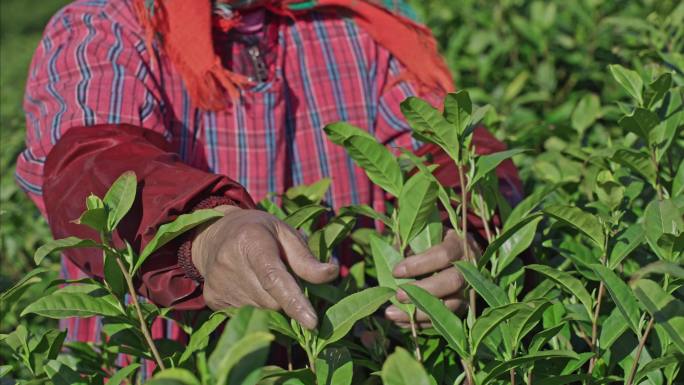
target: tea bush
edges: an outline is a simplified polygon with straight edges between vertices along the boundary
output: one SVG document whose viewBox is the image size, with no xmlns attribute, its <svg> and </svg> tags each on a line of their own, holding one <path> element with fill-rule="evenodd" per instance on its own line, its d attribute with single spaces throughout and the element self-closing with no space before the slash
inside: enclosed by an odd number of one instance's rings
<svg viewBox="0 0 684 385">
<path fill-rule="evenodd" d="M 160 228 L 155 238 L 139 253 L 126 246 L 114 247 L 109 236 L 134 201 L 136 186 L 134 174 L 123 174 L 104 197 L 89 196 L 79 221 L 102 234 L 95 240 L 66 239 L 49 242 L 35 252 L 35 267 L 2 294 L 3 326 L 0 376 L 22 383 L 85 384 L 141 382 L 140 360 L 155 361 L 158 368 L 149 384 L 555 384 L 578 383 L 669 384 L 684 383 L 680 369 L 684 358 L 684 81 L 684 4 L 673 2 L 620 2 L 462 1 L 457 4 L 433 0 L 416 3 L 418 11 L 435 31 L 461 90 L 445 98 L 443 112 L 414 97 L 402 102 L 402 110 L 416 138 L 442 147 L 460 172 L 469 199 L 439 184 L 428 161 L 405 151 L 391 152 L 366 133 L 341 121 L 324 127 L 331 141 L 343 147 L 374 183 L 397 198 L 384 214 L 365 206 L 344 207 L 323 225 L 317 219 L 328 211 L 323 199 L 329 180 L 284 191 L 280 207 L 265 199 L 260 206 L 306 234 L 313 253 L 325 261 L 343 240 L 349 240 L 362 259 L 350 268 L 350 274 L 331 285 L 305 285 L 307 295 L 321 312 L 319 329 L 310 331 L 278 312 L 250 308 L 228 309 L 180 326 L 191 336 L 186 347 L 151 338 L 148 331 L 154 318 L 168 318 L 168 309 L 124 299 L 133 292 L 131 280 L 144 260 L 157 248 L 196 225 L 220 214 L 208 209 L 185 215 Z M 462 216 L 466 209 L 487 220 L 497 214 L 500 226 L 488 228 L 488 247 L 454 264 L 467 281 L 471 307 L 461 318 L 424 290 L 391 277 L 392 267 L 406 255 L 438 244 L 447 225 L 461 234 L 469 232 Z M 105 281 L 83 280 L 60 287 L 49 267 L 59 250 L 71 247 L 100 247 L 105 261 Z M 64 332 L 40 326 L 45 317 L 103 316 L 110 327 L 103 331 L 109 338 L 98 344 L 64 343 Z M 430 315 L 434 328 L 402 330 L 373 313 L 394 300 L 397 287 L 407 292 L 412 303 L 399 306 L 410 315 L 418 309 Z M 527 193 L 523 201 L 511 208 L 498 192 L 492 170 L 506 158 L 512 158 L 521 170 Z M 478 157 L 470 142 L 475 125 L 482 123 L 510 145 L 507 151 Z M 288 353 L 283 366 L 267 365 L 268 350 L 279 347 Z M 382 225 L 383 232 L 356 227 L 358 217 L 368 217 Z M 126 353 L 139 360 L 126 367 L 117 366 L 116 355 Z M 3 254 L 7 253 L 6 240 L 17 234 L 2 232 Z M 520 256 L 527 251 L 536 261 L 525 265 Z M 439 221 L 438 209 L 447 211 L 446 224 Z M 16 314 L 32 321 L 15 323 Z M 27 253 L 36 243 L 23 243 Z"/>
</svg>

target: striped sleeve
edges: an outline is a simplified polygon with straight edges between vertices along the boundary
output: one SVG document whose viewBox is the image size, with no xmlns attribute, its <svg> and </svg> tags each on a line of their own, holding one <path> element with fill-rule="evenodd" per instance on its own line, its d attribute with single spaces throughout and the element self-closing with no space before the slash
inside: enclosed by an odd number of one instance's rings
<svg viewBox="0 0 684 385">
<path fill-rule="evenodd" d="M 16 180 L 45 215 L 45 206 L 43 198 L 44 163 L 52 148 L 70 128 L 106 124 L 129 124 L 146 128 L 166 136 L 161 107 L 161 94 L 152 75 L 144 42 L 138 33 L 133 13 L 126 2 L 111 2 L 89 5 L 85 2 L 71 4 L 55 15 L 47 27 L 33 58 L 29 72 L 24 102 L 27 126 L 26 148 L 20 155 L 17 161 Z"/>
</svg>

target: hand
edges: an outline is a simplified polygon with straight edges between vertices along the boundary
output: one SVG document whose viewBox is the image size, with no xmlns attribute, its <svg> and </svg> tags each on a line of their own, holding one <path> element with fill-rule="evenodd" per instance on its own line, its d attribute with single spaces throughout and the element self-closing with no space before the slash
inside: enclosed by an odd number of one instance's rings
<svg viewBox="0 0 684 385">
<path fill-rule="evenodd" d="M 417 278 L 423 275 L 429 276 L 411 283 L 424 289 L 436 297 L 442 299 L 446 307 L 455 312 L 463 310 L 466 304 L 463 295 L 463 289 L 466 283 L 459 271 L 451 265 L 454 261 L 464 258 L 462 238 L 451 228 L 446 234 L 442 243 L 423 252 L 406 258 L 394 267 L 392 275 L 396 278 Z M 401 327 L 406 327 L 410 325 L 409 315 L 393 305 L 386 308 L 385 317 L 394 322 Z M 415 319 L 418 327 L 423 328 L 431 326 L 430 318 L 423 312 L 417 309 Z M 398 290 L 397 299 L 403 303 L 411 303 L 408 295 L 402 290 Z M 469 252 L 471 256 L 476 254 L 477 247 L 473 241 L 469 238 Z"/>
<path fill-rule="evenodd" d="M 257 210 L 242 209 L 232 206 L 220 206 L 216 208 L 224 212 L 225 216 L 202 230 L 193 241 L 192 252 L 193 262 L 204 279 L 204 298 L 207 305 L 214 310 L 235 306 L 251 305 L 276 310 L 284 310 L 286 314 L 311 330 L 316 327 L 318 320 L 314 309 L 287 268 L 286 263 L 298 277 L 312 283 L 323 283 L 333 280 L 338 274 L 338 265 L 319 262 L 311 253 L 298 232 L 269 213 Z"/>
</svg>

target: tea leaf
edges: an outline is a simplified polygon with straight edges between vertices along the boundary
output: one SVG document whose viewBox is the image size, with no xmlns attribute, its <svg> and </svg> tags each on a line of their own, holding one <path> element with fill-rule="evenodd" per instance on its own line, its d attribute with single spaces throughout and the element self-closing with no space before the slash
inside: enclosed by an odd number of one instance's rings
<svg viewBox="0 0 684 385">
<path fill-rule="evenodd" d="M 151 382 L 147 382 L 146 384 L 169 385 L 174 385 L 178 384 L 187 385 L 200 385 L 200 381 L 189 371 L 185 369 L 179 368 L 171 368 L 159 372 L 155 374 Z M 173 381 L 168 383 L 164 380 Z"/>
<path fill-rule="evenodd" d="M 497 273 L 503 271 L 509 264 L 513 262 L 515 258 L 523 252 L 528 249 L 535 237 L 538 224 L 543 218 L 542 216 L 538 216 L 525 224 L 511 235 L 501 246 L 500 249 L 499 262 L 497 266 Z"/>
<path fill-rule="evenodd" d="M 462 135 L 471 122 L 472 104 L 468 92 L 462 90 L 454 93 L 449 93 L 445 96 L 444 103 L 444 116 L 446 120 L 457 128 L 459 135 Z"/>
<path fill-rule="evenodd" d="M 299 208 L 299 209 L 285 218 L 284 222 L 296 229 L 297 229 L 303 225 L 307 222 L 316 218 L 323 212 L 327 211 L 327 208 L 319 205 L 308 205 Z"/>
<path fill-rule="evenodd" d="M 664 73 L 657 78 L 651 83 L 648 86 L 644 94 L 645 104 L 648 107 L 652 106 L 661 100 L 669 90 L 671 86 L 672 82 L 672 74 L 668 73 Z"/>
<path fill-rule="evenodd" d="M 522 309 L 526 305 L 519 303 L 514 303 L 498 307 L 487 308 L 475 322 L 472 327 L 470 334 L 471 344 L 471 354 L 475 355 L 479 346 L 483 339 L 489 335 L 493 330 L 503 322 L 509 319 Z"/>
<path fill-rule="evenodd" d="M 674 344 L 680 352 L 684 353 L 684 315 L 681 310 L 684 309 L 684 303 L 663 290 L 656 282 L 646 279 L 640 279 L 634 286 L 634 292 L 640 303 L 642 308 L 648 312 L 655 320 L 656 324 L 661 326 L 666 332 Z"/>
<path fill-rule="evenodd" d="M 476 159 L 475 168 L 475 173 L 473 177 L 469 182 L 470 186 L 473 186 L 489 173 L 494 170 L 505 160 L 526 151 L 525 149 L 513 149 L 481 156 Z"/>
<path fill-rule="evenodd" d="M 658 243 L 661 238 L 664 234 L 670 234 L 677 235 L 681 232 L 684 232 L 684 221 L 678 209 L 672 200 L 654 200 L 648 204 L 644 213 L 643 229 L 647 241 L 652 250 L 657 254 L 659 258 L 672 261 L 673 257 L 672 252 L 668 252 L 668 248 L 663 245 Z"/>
<path fill-rule="evenodd" d="M 596 94 L 588 93 L 581 98 L 574 110 L 571 116 L 571 126 L 577 131 L 581 137 L 585 130 L 591 126 L 601 114 L 601 107 L 599 98 Z"/>
<path fill-rule="evenodd" d="M 543 351 L 529 354 L 511 359 L 500 363 L 492 368 L 482 383 L 483 384 L 488 384 L 493 380 L 512 369 L 524 365 L 544 359 L 563 358 L 577 358 L 578 356 L 575 352 L 567 350 L 554 350 L 550 351 Z"/>
<path fill-rule="evenodd" d="M 608 258 L 608 267 L 613 270 L 633 251 L 645 240 L 645 235 L 642 226 L 637 223 L 630 226 L 616 237 Z"/>
<path fill-rule="evenodd" d="M 327 347 L 318 357 L 315 362 L 316 377 L 318 385 L 349 385 L 352 383 L 353 371 L 353 363 L 348 349 L 343 347 L 339 348 L 331 347 Z"/>
<path fill-rule="evenodd" d="M 637 101 L 639 105 L 643 104 L 642 92 L 643 86 L 643 82 L 639 74 L 634 71 L 625 68 L 620 65 L 615 64 L 613 65 L 609 65 L 608 67 L 615 80 Z"/>
<path fill-rule="evenodd" d="M 508 298 L 504 290 L 489 279 L 482 275 L 476 266 L 467 261 L 458 261 L 453 264 L 461 273 L 470 286 L 492 307 L 498 307 L 508 304 Z"/>
<path fill-rule="evenodd" d="M 564 290 L 575 296 L 584 306 L 589 316 L 591 316 L 592 302 L 592 297 L 585 288 L 585 285 L 579 280 L 568 273 L 545 265 L 532 264 L 525 267 L 532 270 L 533 270 L 545 276 L 553 281 Z"/>
<path fill-rule="evenodd" d="M 350 295 L 344 298 L 329 308 L 322 319 L 319 334 L 319 342 L 318 351 L 320 351 L 326 346 L 340 339 L 345 336 L 357 321 L 373 313 L 384 303 L 396 293 L 393 289 L 382 287 L 373 287 Z"/>
<path fill-rule="evenodd" d="M 82 213 L 80 217 L 71 223 L 81 224 L 85 225 L 99 232 L 102 231 L 106 231 L 107 229 L 108 214 L 106 208 L 102 207 L 97 208 L 89 209 Z"/>
<path fill-rule="evenodd" d="M 653 186 L 655 186 L 656 174 L 656 170 L 648 155 L 641 151 L 626 149 L 619 149 L 614 154 L 612 160 L 632 170 L 641 175 Z"/>
<path fill-rule="evenodd" d="M 210 336 L 227 318 L 226 314 L 219 312 L 215 313 L 196 330 L 191 335 L 188 343 L 179 360 L 179 364 L 183 364 L 197 352 L 204 349 L 208 346 Z"/>
<path fill-rule="evenodd" d="M 332 123 L 325 126 L 324 130 L 330 140 L 334 143 L 338 145 L 342 146 L 346 140 L 353 136 L 359 136 L 374 140 L 376 139 L 366 131 L 347 123 L 343 122 L 335 122 L 337 123 Z"/>
<path fill-rule="evenodd" d="M 514 346 L 518 346 L 524 337 L 532 330 L 542 317 L 544 312 L 551 304 L 549 301 L 542 299 L 525 303 L 526 307 L 522 307 L 511 319 L 509 323 L 510 335 L 511 341 L 514 341 Z"/>
<path fill-rule="evenodd" d="M 349 155 L 365 172 L 368 177 L 372 182 L 391 194 L 396 197 L 399 196 L 403 183 L 402 173 L 398 163 L 390 151 L 374 139 L 361 136 L 351 136 L 344 141 L 344 145 Z"/>
<path fill-rule="evenodd" d="M 393 354 L 388 356 L 382 368 L 381 377 L 384 385 L 429 385 L 430 381 L 422 365 L 413 358 L 410 353 L 398 346 Z"/>
<path fill-rule="evenodd" d="M 672 196 L 675 197 L 679 195 L 684 194 L 684 160 L 683 158 L 678 167 L 676 175 L 674 177 L 672 187 Z"/>
<path fill-rule="evenodd" d="M 38 276 L 48 271 L 47 268 L 39 267 L 30 271 L 25 275 L 11 287 L 0 292 L 0 303 L 5 304 L 12 305 L 15 301 L 19 299 L 24 292 L 30 287 L 30 285 L 41 281 L 41 278 Z"/>
<path fill-rule="evenodd" d="M 458 127 L 453 126 L 442 116 L 438 110 L 434 108 L 425 101 L 415 97 L 409 97 L 400 104 L 401 111 L 413 129 L 413 135 L 424 141 L 436 144 L 442 148 L 454 160 L 459 159 L 460 149 L 458 134 Z"/>
<path fill-rule="evenodd" d="M 128 377 L 136 371 L 141 365 L 137 363 L 132 363 L 117 371 L 117 372 L 108 379 L 107 384 L 110 385 L 120 385 L 123 381 L 127 381 Z"/>
<path fill-rule="evenodd" d="M 545 208 L 544 213 L 564 223 L 573 227 L 587 236 L 600 248 L 604 249 L 605 236 L 603 231 L 603 227 L 596 217 L 576 207 L 555 205 Z"/>
<path fill-rule="evenodd" d="M 437 197 L 437 188 L 436 183 L 422 172 L 418 172 L 411 177 L 403 187 L 399 196 L 399 210 L 398 219 L 399 231 L 403 247 L 405 247 L 416 235 L 422 231 L 427 224 L 428 219 L 434 208 Z"/>
<path fill-rule="evenodd" d="M 601 329 L 599 339 L 599 343 L 602 349 L 609 349 L 629 328 L 624 317 L 618 308 L 614 308 L 611 312 L 608 317 L 604 318 L 601 324 Z"/>
<path fill-rule="evenodd" d="M 109 295 L 98 297 L 91 296 L 89 293 L 67 292 L 57 292 L 37 299 L 23 310 L 21 315 L 32 313 L 38 314 L 46 317 L 60 319 L 72 317 L 89 317 L 97 315 L 108 316 L 112 316 L 123 315 L 117 305 L 117 301 L 113 296 Z"/>
<path fill-rule="evenodd" d="M 108 284 L 114 294 L 118 296 L 122 296 L 126 291 L 126 284 L 125 279 L 123 273 L 120 268 L 116 261 L 118 257 L 108 252 L 105 252 L 104 263 L 103 270 L 104 268 L 104 275 L 106 283 Z"/>
<path fill-rule="evenodd" d="M 367 205 L 355 205 L 351 206 L 346 206 L 339 210 L 341 214 L 347 213 L 351 213 L 368 217 L 372 219 L 377 220 L 383 223 L 388 226 L 392 227 L 392 222 L 390 218 L 383 214 L 378 212 L 369 206 Z"/>
<path fill-rule="evenodd" d="M 259 375 L 252 377 L 251 372 L 260 370 L 267 357 L 269 347 L 274 338 L 272 334 L 264 332 L 254 332 L 245 335 L 233 344 L 219 359 L 213 373 L 216 380 L 216 384 L 221 385 L 228 383 L 231 384 L 244 384 L 245 377 L 255 378 Z M 239 368 L 244 365 L 242 369 L 244 376 L 236 376 L 242 378 L 236 378 L 234 370 Z M 217 352 L 215 351 L 212 356 Z"/>
<path fill-rule="evenodd" d="M 169 242 L 182 234 L 199 225 L 207 221 L 221 217 L 224 215 L 222 212 L 211 209 L 201 209 L 188 214 L 183 214 L 179 216 L 172 222 L 161 225 L 152 240 L 147 243 L 135 264 L 131 273 L 134 275 L 150 255 Z"/>
<path fill-rule="evenodd" d="M 86 380 L 82 378 L 78 373 L 68 366 L 54 359 L 47 362 L 44 367 L 45 372 L 54 385 L 83 385 L 87 384 Z"/>
<path fill-rule="evenodd" d="M 634 384 L 640 384 L 643 378 L 653 371 L 661 369 L 667 367 L 667 366 L 684 362 L 684 356 L 681 354 L 675 353 L 673 354 L 669 354 L 661 357 L 655 358 L 644 365 L 641 368 L 637 373 L 634 378 Z"/>
<path fill-rule="evenodd" d="M 137 182 L 136 175 L 133 171 L 126 171 L 113 183 L 103 199 L 103 201 L 107 209 L 107 230 L 110 232 L 114 230 L 133 205 L 136 195 Z"/>
<path fill-rule="evenodd" d="M 405 284 L 400 286 L 407 294 L 413 303 L 421 310 L 429 316 L 433 326 L 446 341 L 449 346 L 461 357 L 469 357 L 467 340 L 461 320 L 452 311 L 447 308 L 441 300 L 435 297 L 425 290 L 417 286 Z"/>
<path fill-rule="evenodd" d="M 604 283 L 613 301 L 624 317 L 632 331 L 638 336 L 640 336 L 639 321 L 640 316 L 638 303 L 631 290 L 613 271 L 602 265 L 594 263 L 591 267 Z"/>
<path fill-rule="evenodd" d="M 75 248 L 101 248 L 102 246 L 95 241 L 87 239 L 82 239 L 75 237 L 69 237 L 51 241 L 39 248 L 34 255 L 34 260 L 36 265 L 40 265 L 46 256 L 53 252 L 58 252 L 66 249 Z"/>
<path fill-rule="evenodd" d="M 632 132 L 648 143 L 650 143 L 649 139 L 652 131 L 660 122 L 657 114 L 649 110 L 642 108 L 637 108 L 632 115 L 626 116 L 620 119 L 618 123 L 624 129 L 629 132 Z"/>
<path fill-rule="evenodd" d="M 265 311 L 249 306 L 245 306 L 238 309 L 227 325 L 218 341 L 215 349 L 209 357 L 208 363 L 210 371 L 216 375 L 221 371 L 226 356 L 238 343 L 245 336 L 259 333 L 263 334 L 267 334 L 268 326 L 268 316 Z"/>
<path fill-rule="evenodd" d="M 490 260 L 493 255 L 501 248 L 503 244 L 520 231 L 524 226 L 538 218 L 543 214 L 540 212 L 535 212 L 519 220 L 515 224 L 511 225 L 490 243 L 484 253 L 478 260 L 478 267 L 481 268 L 485 266 Z"/>
</svg>

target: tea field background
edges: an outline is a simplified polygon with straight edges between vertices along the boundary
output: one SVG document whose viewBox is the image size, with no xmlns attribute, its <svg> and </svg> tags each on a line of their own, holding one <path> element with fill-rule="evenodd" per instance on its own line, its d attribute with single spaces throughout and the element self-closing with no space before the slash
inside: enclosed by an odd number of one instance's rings
<svg viewBox="0 0 684 385">
<path fill-rule="evenodd" d="M 494 109 L 487 115 L 487 123 L 497 136 L 515 148 L 528 148 L 530 152 L 516 158 L 528 194 L 546 183 L 567 183 L 564 193 L 582 195 L 584 201 L 591 201 L 591 178 L 585 178 L 586 166 L 581 160 L 568 155 L 570 149 L 580 147 L 602 148 L 615 138 L 624 136 L 616 121 L 621 113 L 618 101 L 626 96 L 608 72 L 607 65 L 617 63 L 636 70 L 648 78 L 654 61 L 671 63 L 674 70 L 683 68 L 684 7 L 675 0 L 614 1 L 587 0 L 571 1 L 485 0 L 413 0 L 419 18 L 433 29 L 460 89 L 467 89 L 477 104 L 490 104 Z M 22 149 L 25 125 L 21 104 L 27 68 L 48 18 L 66 2 L 62 0 L 3 0 L 0 4 L 0 172 L 0 291 L 32 269 L 32 255 L 36 248 L 49 237 L 46 222 L 13 181 L 15 158 Z M 4 333 L 14 329 L 18 320 L 16 309 L 1 309 L 0 332 Z M 45 318 L 27 318 L 21 320 L 31 328 L 53 326 Z M 28 302 L 40 295 L 41 287 L 32 286 L 33 294 L 24 296 L 23 301 Z M 50 268 L 55 276 L 59 272 L 58 264 L 54 260 Z"/>
</svg>

